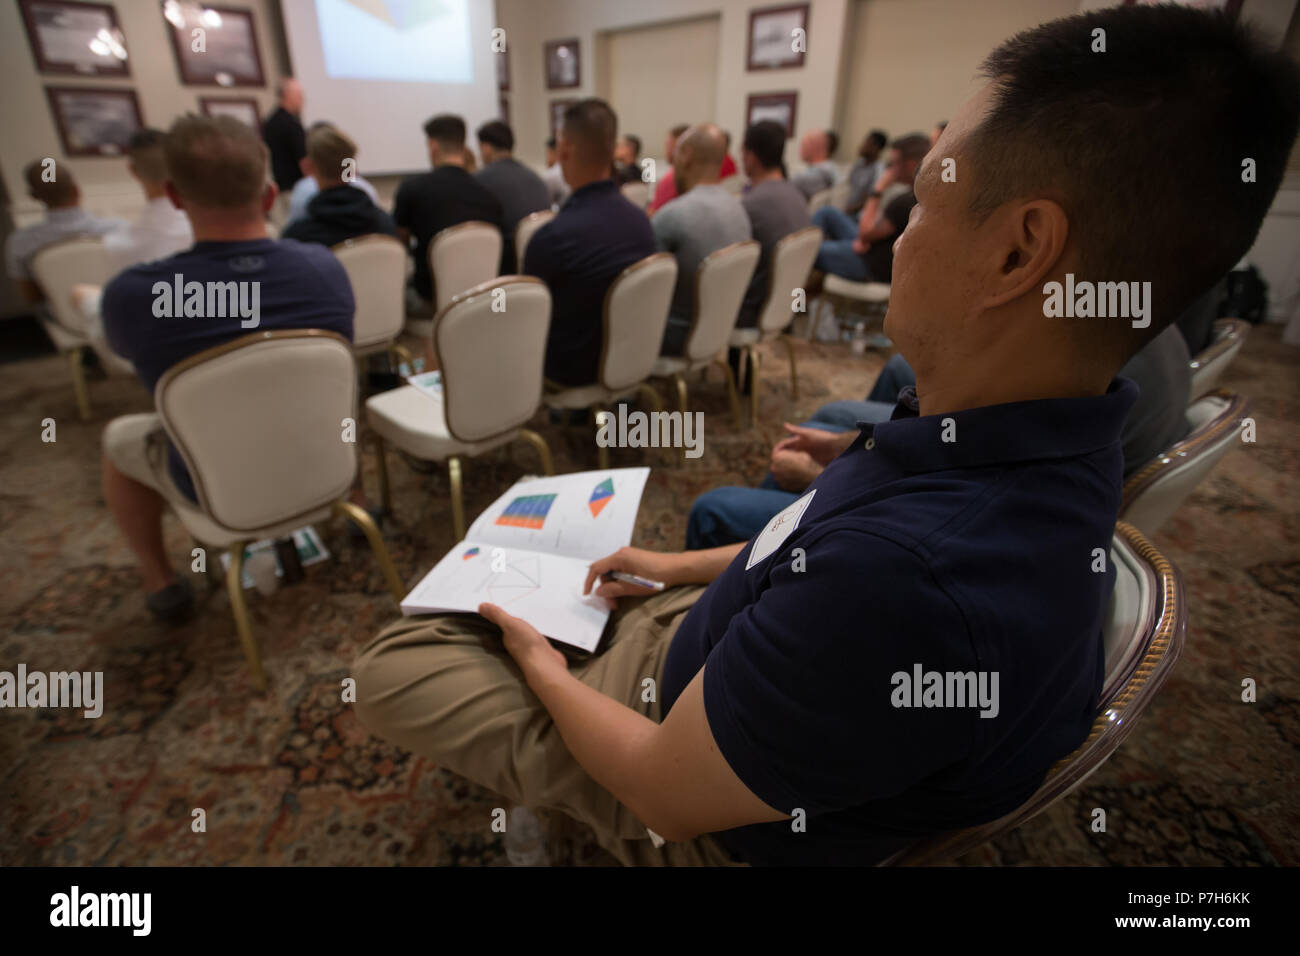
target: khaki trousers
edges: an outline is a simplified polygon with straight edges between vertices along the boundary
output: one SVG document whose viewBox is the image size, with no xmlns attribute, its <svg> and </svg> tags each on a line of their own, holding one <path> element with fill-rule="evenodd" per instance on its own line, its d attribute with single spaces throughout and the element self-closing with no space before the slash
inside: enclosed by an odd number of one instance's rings
<svg viewBox="0 0 1300 956">
<path fill-rule="evenodd" d="M 385 629 L 362 651 L 352 667 L 357 689 L 356 713 L 362 724 L 375 733 L 497 793 L 518 806 L 559 811 L 589 826 L 605 849 L 626 865 L 735 865 L 726 852 L 710 835 L 655 848 L 645 825 L 585 771 L 570 754 L 550 716 L 502 646 L 498 629 L 477 615 L 449 614 L 401 619 Z M 675 588 L 642 600 L 623 599 L 611 622 L 607 647 L 599 656 L 570 666 L 570 671 L 585 684 L 659 722 L 663 664 L 673 634 L 703 588 Z M 655 701 L 642 702 L 643 680 L 654 678 Z"/>
</svg>

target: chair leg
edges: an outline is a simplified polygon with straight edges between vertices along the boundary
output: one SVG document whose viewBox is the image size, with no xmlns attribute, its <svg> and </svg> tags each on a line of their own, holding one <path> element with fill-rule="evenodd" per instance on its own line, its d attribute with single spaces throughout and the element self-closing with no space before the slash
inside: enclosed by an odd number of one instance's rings
<svg viewBox="0 0 1300 956">
<path fill-rule="evenodd" d="M 745 346 L 742 369 L 749 369 L 750 405 L 750 426 L 755 428 L 757 424 L 759 393 L 759 380 L 760 354 L 751 346 Z"/>
<path fill-rule="evenodd" d="M 662 413 L 663 405 L 657 390 L 646 382 L 643 382 L 637 386 L 638 392 L 650 406 L 653 413 Z M 670 450 L 666 448 L 660 448 L 660 458 L 665 465 L 671 463 L 671 457 Z M 652 418 L 652 422 L 658 420 Z"/>
<path fill-rule="evenodd" d="M 227 574 L 227 585 L 232 611 L 240 641 L 245 655 L 253 685 L 258 692 L 266 691 L 266 681 L 259 648 L 252 634 L 250 619 L 241 581 L 245 549 L 250 541 L 237 541 L 232 547 L 230 564 Z"/>
<path fill-rule="evenodd" d="M 380 531 L 370 514 L 363 508 L 347 500 L 341 499 L 334 503 L 333 509 L 335 513 L 349 518 L 362 528 L 386 579 L 389 588 L 399 605 L 405 593 L 401 579 L 396 570 Z"/>
<path fill-rule="evenodd" d="M 541 434 L 522 427 L 519 431 L 519 437 L 530 443 L 537 451 L 541 459 L 544 473 L 549 476 L 554 474 L 553 460 L 548 444 Z"/>
<path fill-rule="evenodd" d="M 408 348 L 398 343 L 394 342 L 389 347 L 390 352 L 396 357 L 399 368 L 401 362 L 405 362 L 409 370 L 414 374 L 415 368 L 414 361 L 414 357 Z"/>
<path fill-rule="evenodd" d="M 384 441 L 378 434 L 373 435 L 378 475 L 380 483 L 381 506 L 386 515 L 391 513 L 391 492 L 388 472 L 386 464 L 386 454 Z"/>
<path fill-rule="evenodd" d="M 687 386 L 685 381 L 681 374 L 674 374 L 673 378 L 676 386 L 679 410 L 684 416 L 687 412 Z"/>
<path fill-rule="evenodd" d="M 82 347 L 76 347 L 66 353 L 69 360 L 75 395 L 80 417 L 84 421 L 89 421 L 91 417 L 91 412 L 86 381 L 82 362 L 83 352 Z"/>
<path fill-rule="evenodd" d="M 463 540 L 465 533 L 465 528 L 462 493 L 461 466 L 459 456 L 451 456 L 448 460 L 448 468 L 452 502 L 454 531 L 457 541 Z"/>
<path fill-rule="evenodd" d="M 597 445 L 598 465 L 599 469 L 604 470 L 609 469 L 610 465 L 610 459 L 609 448 L 598 441 Z M 604 410 L 600 409 L 597 405 L 593 404 L 590 408 L 592 423 L 598 434 L 601 426 L 602 421 L 600 417 Z"/>
<path fill-rule="evenodd" d="M 739 429 L 742 425 L 742 418 L 734 374 L 729 364 L 723 359 L 718 359 L 714 362 L 721 366 L 725 374 L 728 387 L 729 403 L 734 424 Z"/>
<path fill-rule="evenodd" d="M 796 402 L 799 400 L 797 371 L 795 342 L 792 336 L 784 334 L 781 338 L 786 347 L 788 354 L 790 366 L 792 400 Z"/>
</svg>

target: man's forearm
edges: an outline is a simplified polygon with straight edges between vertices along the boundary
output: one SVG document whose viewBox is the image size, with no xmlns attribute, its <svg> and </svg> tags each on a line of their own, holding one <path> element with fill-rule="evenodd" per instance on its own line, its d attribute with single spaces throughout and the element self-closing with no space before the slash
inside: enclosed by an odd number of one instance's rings
<svg viewBox="0 0 1300 956">
<path fill-rule="evenodd" d="M 709 549 L 685 551 L 679 553 L 679 563 L 673 584 L 708 584 L 717 578 L 730 564 L 745 546 L 747 542 L 740 543 Z"/>
</svg>

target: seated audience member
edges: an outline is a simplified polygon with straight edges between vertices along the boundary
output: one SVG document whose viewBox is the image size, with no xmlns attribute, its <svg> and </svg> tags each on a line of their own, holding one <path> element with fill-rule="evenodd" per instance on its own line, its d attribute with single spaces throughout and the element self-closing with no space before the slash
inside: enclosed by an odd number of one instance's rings
<svg viewBox="0 0 1300 956">
<path fill-rule="evenodd" d="M 530 213 L 551 209 L 550 191 L 541 178 L 529 168 L 513 158 L 514 135 L 509 126 L 502 121 L 491 121 L 480 127 L 477 134 L 484 165 L 475 175 L 475 179 L 491 193 L 501 205 L 502 213 L 500 224 L 503 236 L 503 244 L 500 271 L 502 275 L 515 273 L 516 269 L 514 238 L 517 224 Z"/>
<path fill-rule="evenodd" d="M 738 168 L 735 162 L 730 155 L 731 139 L 731 134 L 727 131 L 723 131 L 724 141 L 724 156 L 720 171 L 720 179 L 725 180 L 738 173 Z"/>
<path fill-rule="evenodd" d="M 187 283 L 259 283 L 257 331 L 297 328 L 321 328 L 351 338 L 354 301 L 347 274 L 329 250 L 317 245 L 269 240 L 264 216 L 274 202 L 275 189 L 267 183 L 268 152 L 255 130 L 234 118 L 187 116 L 176 121 L 163 139 L 169 198 L 186 212 L 194 230 L 195 246 L 170 258 L 131 267 L 114 278 L 104 289 L 102 304 L 104 330 L 110 347 L 129 361 L 150 393 L 165 370 L 197 352 L 252 333 L 240 315 L 155 319 L 156 283 L 171 288 L 178 274 Z M 176 449 L 170 445 L 156 413 L 126 415 L 110 422 L 104 432 L 103 485 L 106 502 L 136 557 L 152 614 L 165 621 L 181 620 L 193 607 L 189 585 L 173 571 L 163 542 L 161 519 L 165 502 L 197 501 L 192 481 Z"/>
<path fill-rule="evenodd" d="M 665 140 L 665 155 L 668 165 L 666 170 L 660 169 L 656 171 L 659 177 L 649 211 L 652 215 L 678 195 L 678 191 L 674 176 L 673 164 L 675 149 L 678 139 L 689 129 L 689 124 L 681 124 L 671 128 Z"/>
<path fill-rule="evenodd" d="M 132 265 L 163 258 L 188 248 L 193 244 L 193 234 L 188 217 L 166 195 L 167 175 L 162 145 L 165 134 L 158 129 L 141 129 L 133 134 L 128 145 L 128 172 L 139 182 L 148 203 L 137 219 L 107 234 L 103 240 L 111 272 L 115 274 Z"/>
<path fill-rule="evenodd" d="M 802 426 L 786 425 L 790 434 L 773 448 L 769 473 L 758 487 L 721 487 L 701 494 L 691 506 L 685 544 L 689 551 L 747 540 L 762 531 L 767 522 L 801 496 L 835 456 L 849 447 L 857 436 L 859 422 L 877 423 L 889 420 L 902 389 L 916 384 L 915 376 L 901 354 L 890 358 L 865 401 L 837 401 L 823 406 Z M 1136 383 L 1139 393 L 1119 435 L 1126 479 L 1172 445 L 1186 437 L 1191 428 L 1185 413 L 1189 399 L 1191 380 L 1188 350 L 1177 326 L 1169 326 L 1121 367 L 1119 375 Z"/>
<path fill-rule="evenodd" d="M 938 141 L 948 124 L 946 120 L 941 120 L 936 125 L 930 134 L 930 146 L 933 147 Z"/>
<path fill-rule="evenodd" d="M 687 129 L 675 144 L 673 166 L 674 179 L 680 191 L 677 199 L 650 219 L 658 249 L 673 253 L 678 262 L 678 275 L 661 354 L 680 355 L 689 333 L 695 305 L 696 269 L 708 255 L 726 246 L 752 238 L 750 222 L 741 203 L 720 184 L 720 169 L 725 147 L 723 132 L 714 124 L 701 124 Z"/>
<path fill-rule="evenodd" d="M 792 177 L 791 182 L 809 199 L 818 192 L 833 187 L 839 176 L 839 171 L 831 156 L 833 144 L 837 145 L 838 136 L 832 130 L 813 130 L 806 133 L 800 143 L 799 157 L 807 167 Z"/>
<path fill-rule="evenodd" d="M 815 264 L 817 269 L 855 281 L 891 282 L 894 241 L 906 227 L 911 210 L 917 201 L 911 187 L 919 167 L 929 148 L 929 142 L 923 134 L 916 133 L 897 139 L 891 146 L 890 170 L 896 182 L 906 187 L 887 204 L 880 215 L 869 222 L 876 208 L 869 200 L 858 223 L 844 213 L 829 206 L 823 207 L 813 214 L 813 223 L 822 229 L 827 238 L 823 242 Z M 868 198 L 877 197 L 874 191 Z"/>
<path fill-rule="evenodd" d="M 873 189 L 886 168 L 886 164 L 882 154 L 888 141 L 888 136 L 883 130 L 873 130 L 864 137 L 859 149 L 859 156 L 848 173 L 849 195 L 845 211 L 850 216 L 856 216 L 860 213 Z"/>
<path fill-rule="evenodd" d="M 290 193 L 287 216 L 284 225 L 285 230 L 294 222 L 306 216 L 308 203 L 321 190 L 315 179 L 306 169 L 306 154 L 300 162 L 304 175 L 294 185 Z M 382 206 L 379 195 L 373 184 L 356 172 L 347 184 L 364 192 L 376 206 Z M 308 131 L 308 137 L 315 129 L 334 125 L 324 121 L 317 121 Z"/>
<path fill-rule="evenodd" d="M 551 137 L 546 142 L 546 170 L 542 177 L 547 187 L 552 208 L 558 208 L 567 198 L 571 191 L 570 186 L 565 182 L 562 170 L 559 164 L 556 137 Z"/>
<path fill-rule="evenodd" d="M 39 251 L 61 240 L 79 236 L 103 236 L 126 227 L 126 223 L 119 219 L 100 217 L 87 212 L 81 205 L 80 190 L 66 163 L 51 163 L 36 159 L 23 169 L 29 196 L 45 206 L 45 215 L 42 221 L 17 229 L 9 235 L 5 247 L 6 270 L 10 278 L 15 281 L 26 301 L 33 303 L 42 301 L 44 294 L 36 284 L 30 271 L 30 260 Z"/>
<path fill-rule="evenodd" d="M 1033 795 L 1053 765 L 1085 741 L 1099 711 L 1112 568 L 1095 573 L 1092 553 L 1109 548 L 1121 499 L 1121 432 L 1137 388 L 1115 374 L 1251 246 L 1284 174 L 1300 114 L 1300 70 L 1221 13 L 1164 4 L 1109 7 L 1046 23 L 1005 41 L 983 64 L 987 82 L 955 115 L 916 181 L 919 207 L 901 237 L 886 329 L 917 372 L 889 421 L 867 426 L 818 478 L 801 504 L 752 543 L 673 555 L 627 547 L 590 565 L 587 584 L 600 597 L 635 605 L 615 611 L 603 654 L 577 669 L 532 626 L 487 602 L 479 614 L 401 619 L 379 634 L 354 662 L 358 720 L 372 731 L 523 806 L 552 808 L 590 825 L 601 845 L 625 863 L 875 864 L 922 838 L 999 819 Z M 1045 317 L 1043 286 L 1069 274 L 1095 281 L 1149 280 L 1155 290 L 1148 328 L 1120 319 Z M 977 681 L 985 693 L 937 699 L 899 682 L 917 669 L 939 673 L 948 690 Z M 632 572 L 669 585 L 660 594 L 606 575 Z M 1233 171 L 1240 155 L 1256 158 L 1259 179 L 1247 185 Z M 955 157 L 961 174 L 942 183 L 939 156 Z M 1091 52 L 1094 29 L 1111 38 L 1105 57 Z M 1164 171 L 1154 178 L 1116 175 L 1133 166 Z M 643 702 L 645 677 L 655 678 L 656 701 Z M 1218 143 L 1222 150 L 1186 150 L 1188 142 Z"/>
<path fill-rule="evenodd" d="M 331 246 L 359 236 L 377 233 L 394 236 L 398 233 L 391 216 L 376 205 L 363 190 L 355 188 L 343 177 L 355 174 L 357 147 L 352 140 L 333 126 L 314 126 L 307 137 L 307 155 L 304 162 L 305 173 L 319 188 L 308 204 L 306 216 L 286 226 L 281 237 Z"/>
<path fill-rule="evenodd" d="M 425 313 L 432 309 L 434 297 L 433 282 L 428 255 L 430 242 L 441 230 L 471 220 L 500 225 L 502 217 L 501 203 L 465 169 L 466 126 L 462 118 L 449 114 L 439 114 L 427 121 L 424 127 L 432 170 L 406 179 L 399 187 L 395 196 L 393 217 L 397 227 L 397 237 L 407 244 L 414 237 L 414 273 L 408 293 L 408 307 L 412 312 Z"/>
<path fill-rule="evenodd" d="M 641 182 L 640 154 L 642 146 L 640 138 L 631 134 L 625 134 L 619 138 L 614 154 L 614 179 L 619 186 L 634 182 Z"/>
<path fill-rule="evenodd" d="M 523 273 L 543 279 L 552 294 L 552 309 L 545 363 L 545 376 L 553 382 L 567 387 L 595 383 L 603 344 L 603 306 L 608 287 L 623 270 L 657 251 L 649 220 L 641 210 L 623 197 L 610 174 L 618 120 L 608 104 L 598 99 L 585 99 L 566 109 L 559 134 L 557 154 L 565 179 L 574 189 L 553 220 L 541 227 L 527 245 Z"/>
<path fill-rule="evenodd" d="M 784 178 L 782 160 L 786 139 L 784 126 L 769 119 L 750 126 L 746 131 L 742 147 L 742 164 L 751 187 L 741 197 L 741 204 L 750 222 L 752 237 L 760 242 L 762 249 L 759 261 L 743 302 L 737 324 L 738 328 L 752 328 L 767 297 L 771 280 L 770 269 L 774 247 L 782 238 L 811 224 L 807 201 L 799 190 Z M 729 357 L 735 371 L 739 371 L 739 350 L 733 350 Z M 747 393 L 752 385 L 752 375 L 745 374 L 743 388 Z"/>
</svg>

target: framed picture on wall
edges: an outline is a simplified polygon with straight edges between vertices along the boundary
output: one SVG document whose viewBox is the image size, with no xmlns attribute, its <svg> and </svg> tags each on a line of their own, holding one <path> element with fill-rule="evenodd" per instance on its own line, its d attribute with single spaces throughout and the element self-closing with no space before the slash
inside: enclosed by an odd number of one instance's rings
<svg viewBox="0 0 1300 956">
<path fill-rule="evenodd" d="M 169 29 L 181 79 L 185 85 L 249 86 L 260 87 L 265 85 L 252 10 L 184 3 L 177 0 L 164 0 L 162 7 Z"/>
<path fill-rule="evenodd" d="M 746 128 L 759 121 L 770 120 L 780 123 L 784 126 L 787 138 L 794 135 L 796 119 L 797 91 L 755 94 L 748 95 L 746 110 Z"/>
<path fill-rule="evenodd" d="M 548 90 L 555 89 L 576 88 L 581 85 L 580 54 L 579 39 L 574 39 L 546 42 L 544 60 L 546 74 L 546 86 Z"/>
<path fill-rule="evenodd" d="M 65 154 L 72 157 L 117 156 L 125 153 L 132 135 L 143 126 L 138 100 L 134 90 L 46 86 L 45 90 Z"/>
<path fill-rule="evenodd" d="M 782 6 L 756 9 L 750 11 L 748 40 L 747 71 L 753 71 L 803 67 L 806 55 L 806 46 L 796 43 L 796 29 L 803 32 L 797 35 L 806 40 L 810 11 L 809 2 Z"/>
<path fill-rule="evenodd" d="M 112 77 L 130 75 L 124 36 L 119 26 L 114 7 L 110 4 L 71 2 L 59 0 L 19 0 L 20 10 L 37 69 L 40 73 Z"/>
<path fill-rule="evenodd" d="M 219 97 L 199 96 L 200 111 L 206 116 L 230 116 L 249 125 L 254 129 L 260 131 L 261 125 L 257 101 L 251 97 Z"/>
<path fill-rule="evenodd" d="M 568 107 L 580 101 L 573 98 L 551 100 L 549 106 L 549 128 L 551 137 L 558 137 L 558 133 L 563 121 L 564 114 Z"/>
</svg>

